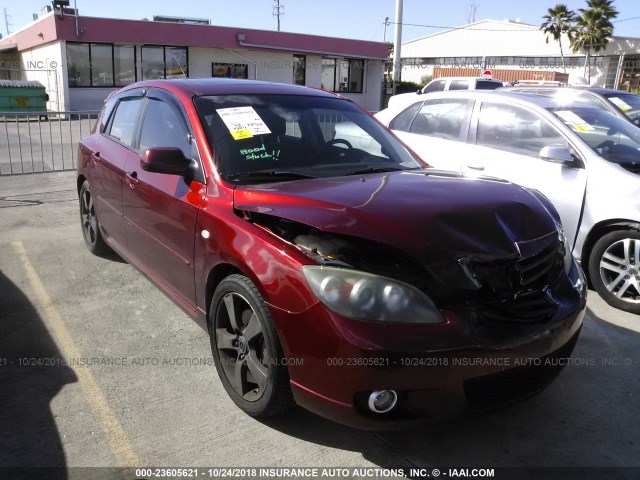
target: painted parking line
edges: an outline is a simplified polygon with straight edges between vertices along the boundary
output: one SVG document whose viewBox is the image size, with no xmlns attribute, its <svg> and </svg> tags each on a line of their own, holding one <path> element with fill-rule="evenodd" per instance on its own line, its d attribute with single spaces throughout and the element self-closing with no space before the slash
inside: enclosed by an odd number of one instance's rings
<svg viewBox="0 0 640 480">
<path fill-rule="evenodd" d="M 123 428 L 95 379 L 88 365 L 72 366 L 85 396 L 88 401 L 106 436 L 111 449 L 120 466 L 125 467 L 141 466 L 141 462 L 135 452 Z M 22 242 L 18 241 L 11 244 L 15 252 L 23 264 L 28 280 L 34 292 L 40 313 L 44 323 L 65 358 L 83 358 L 72 337 L 65 325 L 60 314 L 51 299 L 45 287 L 30 261 Z"/>
</svg>

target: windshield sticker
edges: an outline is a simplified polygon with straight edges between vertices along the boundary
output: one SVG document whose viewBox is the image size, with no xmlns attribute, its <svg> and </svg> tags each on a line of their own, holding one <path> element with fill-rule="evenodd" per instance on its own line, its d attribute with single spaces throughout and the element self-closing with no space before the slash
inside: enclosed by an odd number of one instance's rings
<svg viewBox="0 0 640 480">
<path fill-rule="evenodd" d="M 240 140 L 252 137 L 256 135 L 267 134 L 271 133 L 268 127 L 254 109 L 254 107 L 239 107 L 219 109 L 216 110 L 219 115 L 229 130 L 232 136 L 236 140 Z"/>
<path fill-rule="evenodd" d="M 632 107 L 625 102 L 625 101 L 618 97 L 609 97 L 609 100 L 617 106 L 620 110 L 625 111 L 632 109 Z"/>
<path fill-rule="evenodd" d="M 575 113 L 571 111 L 557 111 L 554 113 L 559 117 L 569 126 L 580 132 L 585 132 L 594 130 L 595 129 L 579 116 Z"/>
<path fill-rule="evenodd" d="M 273 150 L 270 152 L 267 151 L 265 146 L 263 143 L 260 147 L 249 149 L 241 149 L 240 154 L 244 156 L 246 160 L 256 160 L 263 159 L 278 160 L 280 154 L 280 150 Z"/>
</svg>

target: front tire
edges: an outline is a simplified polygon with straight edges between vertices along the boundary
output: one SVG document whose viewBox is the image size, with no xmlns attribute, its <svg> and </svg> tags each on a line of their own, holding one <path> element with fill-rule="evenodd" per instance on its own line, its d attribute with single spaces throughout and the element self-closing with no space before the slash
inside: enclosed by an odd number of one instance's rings
<svg viewBox="0 0 640 480">
<path fill-rule="evenodd" d="M 640 314 L 640 232 L 630 230 L 609 232 L 596 242 L 589 259 L 589 273 L 592 284 L 599 295 L 611 306 L 631 313 Z"/>
<path fill-rule="evenodd" d="M 218 285 L 213 296 L 209 312 L 210 325 L 209 329 L 212 352 L 218 374 L 227 393 L 237 406 L 250 415 L 256 417 L 267 417 L 281 413 L 289 409 L 293 404 L 287 368 L 283 361 L 284 355 L 270 314 L 259 291 L 247 277 L 235 274 L 226 278 Z"/>
<path fill-rule="evenodd" d="M 100 230 L 100 224 L 95 209 L 94 198 L 88 181 L 85 180 L 81 187 L 79 196 L 80 210 L 80 218 L 84 241 L 86 246 L 91 253 L 98 255 L 105 253 L 110 250 L 104 239 Z"/>
</svg>

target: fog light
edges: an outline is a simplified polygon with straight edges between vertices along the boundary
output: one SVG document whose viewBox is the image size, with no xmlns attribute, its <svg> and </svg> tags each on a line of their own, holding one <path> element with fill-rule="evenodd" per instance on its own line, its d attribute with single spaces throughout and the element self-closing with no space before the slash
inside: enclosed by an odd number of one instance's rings
<svg viewBox="0 0 640 480">
<path fill-rule="evenodd" d="M 368 402 L 368 406 L 370 410 L 376 413 L 386 413 L 393 409 L 397 402 L 397 393 L 392 390 L 383 390 L 379 391 L 375 391 L 370 394 Z"/>
</svg>

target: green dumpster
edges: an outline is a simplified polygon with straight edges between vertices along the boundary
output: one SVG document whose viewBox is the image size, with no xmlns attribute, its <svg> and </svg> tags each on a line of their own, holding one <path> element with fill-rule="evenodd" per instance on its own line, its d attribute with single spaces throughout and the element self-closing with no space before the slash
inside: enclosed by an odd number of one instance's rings
<svg viewBox="0 0 640 480">
<path fill-rule="evenodd" d="M 0 112 L 41 112 L 46 111 L 46 106 L 47 96 L 44 85 L 37 81 L 7 80 L 0 80 Z"/>
</svg>

